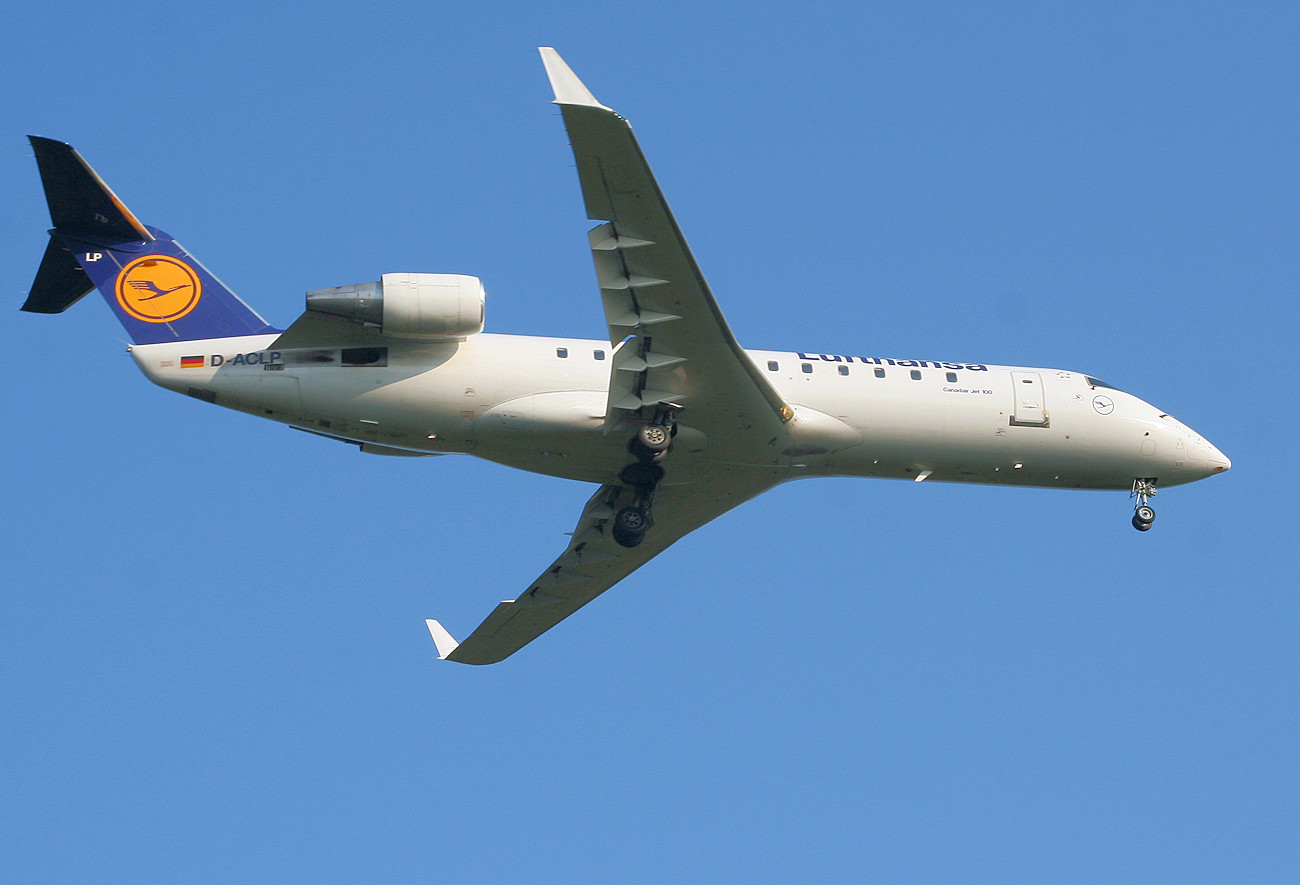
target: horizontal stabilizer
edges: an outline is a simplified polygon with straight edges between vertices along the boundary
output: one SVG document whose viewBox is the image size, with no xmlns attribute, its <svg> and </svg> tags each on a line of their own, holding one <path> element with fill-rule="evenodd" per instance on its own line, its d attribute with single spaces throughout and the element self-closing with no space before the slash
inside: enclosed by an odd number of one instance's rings
<svg viewBox="0 0 1300 885">
<path fill-rule="evenodd" d="M 25 311 L 50 314 L 61 313 L 96 287 L 80 264 L 60 239 L 53 237 L 49 241 L 34 282 L 21 309 Z"/>
<path fill-rule="evenodd" d="M 36 157 L 54 228 L 60 233 L 88 238 L 93 242 L 101 239 L 127 242 L 150 241 L 155 238 L 74 149 L 68 144 L 37 136 L 28 136 Z"/>
</svg>

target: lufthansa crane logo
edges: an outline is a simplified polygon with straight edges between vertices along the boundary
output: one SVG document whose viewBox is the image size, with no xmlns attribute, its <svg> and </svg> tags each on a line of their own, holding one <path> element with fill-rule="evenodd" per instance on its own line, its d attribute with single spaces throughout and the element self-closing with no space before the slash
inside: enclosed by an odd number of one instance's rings
<svg viewBox="0 0 1300 885">
<path fill-rule="evenodd" d="M 118 303 L 127 314 L 139 320 L 150 323 L 163 323 L 180 319 L 192 311 L 199 303 L 202 286 L 196 270 L 182 260 L 165 255 L 150 255 L 136 259 L 123 268 L 116 281 L 116 295 Z"/>
</svg>

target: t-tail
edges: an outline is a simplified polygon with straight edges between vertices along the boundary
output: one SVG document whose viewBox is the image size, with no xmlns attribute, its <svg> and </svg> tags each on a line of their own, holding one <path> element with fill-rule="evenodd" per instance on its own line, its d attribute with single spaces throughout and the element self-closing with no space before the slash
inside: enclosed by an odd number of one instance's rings
<svg viewBox="0 0 1300 885">
<path fill-rule="evenodd" d="M 156 228 L 142 224 L 69 144 L 30 135 L 53 223 L 50 240 L 23 310 L 41 313 L 61 313 L 97 287 L 136 345 L 272 333 L 278 332 L 215 277 L 171 236 Z"/>
</svg>

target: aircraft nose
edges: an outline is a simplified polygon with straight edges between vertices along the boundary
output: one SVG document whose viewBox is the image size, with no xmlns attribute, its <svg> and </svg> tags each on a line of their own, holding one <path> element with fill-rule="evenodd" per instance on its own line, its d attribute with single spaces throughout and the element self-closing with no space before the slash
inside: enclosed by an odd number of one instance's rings
<svg viewBox="0 0 1300 885">
<path fill-rule="evenodd" d="M 1203 437 L 1181 422 L 1166 414 L 1161 416 L 1165 421 L 1165 426 L 1176 434 L 1175 457 L 1180 464 L 1179 469 L 1184 477 L 1183 481 L 1193 481 L 1227 471 L 1231 466 L 1231 461 L 1216 447 Z"/>
<path fill-rule="evenodd" d="M 1206 477 L 1224 472 L 1231 468 L 1231 461 L 1219 449 L 1199 435 L 1193 433 L 1187 441 L 1187 450 L 1190 455 L 1192 468 L 1198 477 Z"/>
<path fill-rule="evenodd" d="M 1207 461 L 1211 473 L 1218 473 L 1226 471 L 1231 468 L 1231 463 L 1230 459 L 1214 446 L 1207 442 L 1206 444 L 1209 450 L 1209 455 Z"/>
</svg>

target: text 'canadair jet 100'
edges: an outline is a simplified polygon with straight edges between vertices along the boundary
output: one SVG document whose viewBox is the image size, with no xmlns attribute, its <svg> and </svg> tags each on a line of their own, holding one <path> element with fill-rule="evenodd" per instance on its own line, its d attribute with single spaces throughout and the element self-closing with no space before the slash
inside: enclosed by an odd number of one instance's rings
<svg viewBox="0 0 1300 885">
<path fill-rule="evenodd" d="M 1147 501 L 1159 487 L 1188 483 L 1229 469 L 1229 460 L 1193 430 L 1136 397 L 1079 372 L 967 362 L 743 350 L 733 337 L 624 118 L 600 104 L 552 48 L 540 50 L 573 148 L 588 217 L 601 222 L 588 236 L 609 334 L 599 341 L 484 334 L 484 289 L 477 277 L 390 272 L 377 281 L 306 293 L 306 312 L 285 331 L 271 327 L 168 234 L 140 222 L 69 145 L 32 136 L 54 229 L 24 310 L 57 314 L 97 287 L 132 337 L 131 357 L 150 380 L 168 389 L 385 454 L 466 453 L 526 470 L 598 484 L 562 553 L 517 599 L 502 603 L 460 644 L 435 620 L 426 622 L 442 659 L 477 664 L 499 662 L 565 618 L 688 533 L 775 485 L 795 478 L 832 475 L 1127 491 L 1137 500 L 1132 524 L 1145 532 L 1156 516 Z"/>
</svg>

